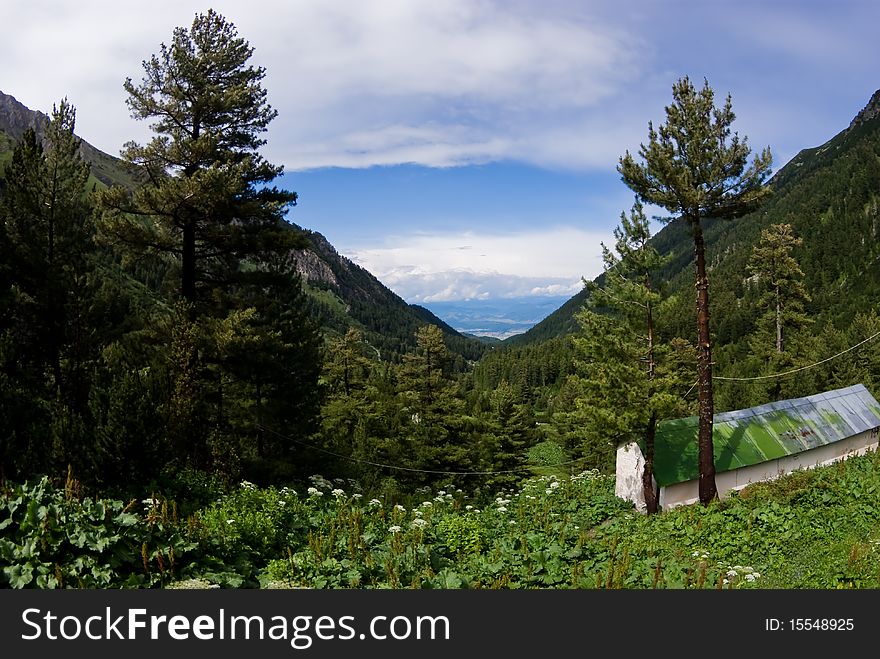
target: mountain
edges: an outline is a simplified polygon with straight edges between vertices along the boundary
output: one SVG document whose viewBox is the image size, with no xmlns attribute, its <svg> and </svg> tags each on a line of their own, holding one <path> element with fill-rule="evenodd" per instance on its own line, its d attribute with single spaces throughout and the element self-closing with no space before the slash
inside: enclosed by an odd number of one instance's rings
<svg viewBox="0 0 880 659">
<path fill-rule="evenodd" d="M 300 228 L 310 240 L 311 248 L 296 253 L 297 267 L 318 310 L 325 328 L 341 334 L 351 327 L 361 329 L 367 342 L 376 350 L 379 358 L 396 360 L 415 346 L 415 332 L 421 325 L 430 324 L 439 326 L 451 351 L 465 361 L 476 361 L 489 346 L 478 338 L 464 336 L 424 307 L 409 304 L 385 286 L 369 272 L 338 252 L 321 233 Z"/>
<path fill-rule="evenodd" d="M 38 137 L 43 137 L 50 118 L 45 114 L 28 108 L 13 97 L 0 91 L 0 167 L 8 157 L 14 143 L 20 139 L 27 129 L 34 129 Z M 80 147 L 82 157 L 90 163 L 93 179 L 106 187 L 117 184 L 130 188 L 136 186 L 140 178 L 137 172 L 122 160 L 105 153 L 83 140 Z"/>
<path fill-rule="evenodd" d="M 710 283 L 713 330 L 719 345 L 740 339 L 753 320 L 747 306 L 740 303 L 745 294 L 746 264 L 762 229 L 777 223 L 789 223 L 804 242 L 794 255 L 804 269 L 806 286 L 813 298 L 807 310 L 815 320 L 844 325 L 859 312 L 876 308 L 880 295 L 880 117 L 880 89 L 844 129 L 819 147 L 804 149 L 770 179 L 773 194 L 758 211 L 732 221 L 706 219 L 704 227 Z M 693 335 L 693 244 L 687 225 L 675 219 L 655 235 L 652 243 L 668 260 L 661 274 L 674 307 L 668 315 L 673 332 L 681 336 Z M 583 290 L 523 335 L 511 338 L 504 344 L 529 345 L 569 333 L 576 327 L 573 316 L 587 298 Z"/>
<path fill-rule="evenodd" d="M 488 348 L 486 343 L 472 337 L 465 337 L 425 308 L 408 304 L 367 271 L 340 255 L 322 234 L 291 225 L 305 233 L 311 242 L 312 248 L 297 253 L 297 266 L 323 325 L 329 332 L 344 333 L 350 326 L 362 329 L 365 338 L 382 359 L 397 360 L 416 345 L 415 332 L 421 325 L 432 324 L 439 326 L 444 333 L 447 345 L 456 357 L 458 368 L 464 368 L 465 363 L 477 360 Z M 0 92 L 0 174 L 4 162 L 10 158 L 12 149 L 28 128 L 33 128 L 39 137 L 44 135 L 49 119 L 47 115 L 30 109 L 11 96 Z M 81 144 L 81 155 L 91 164 L 94 181 L 105 186 L 117 184 L 133 190 L 141 179 L 138 172 L 121 160 L 103 152 L 83 140 Z"/>
</svg>

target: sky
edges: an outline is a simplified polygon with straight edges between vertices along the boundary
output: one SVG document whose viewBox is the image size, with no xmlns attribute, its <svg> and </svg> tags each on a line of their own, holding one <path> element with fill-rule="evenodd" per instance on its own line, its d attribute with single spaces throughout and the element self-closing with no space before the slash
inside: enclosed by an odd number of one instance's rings
<svg viewBox="0 0 880 659">
<path fill-rule="evenodd" d="M 682 76 L 712 85 L 719 103 L 730 93 L 737 118 L 734 127 L 756 151 L 770 145 L 776 170 L 804 148 L 820 145 L 844 128 L 880 86 L 879 3 L 874 0 L 803 1 L 711 0 L 504 0 L 269 0 L 190 2 L 183 0 L 54 2 L 46 0 L 2 0 L 0 24 L 7 26 L 0 44 L 0 90 L 45 113 L 65 95 L 77 108 L 77 134 L 114 156 L 126 141 L 146 142 L 151 136 L 148 123 L 132 120 L 125 104 L 124 79 L 142 80 L 141 62 L 171 40 L 174 27 L 190 25 L 195 14 L 214 7 L 254 46 L 253 64 L 265 67 L 269 102 L 279 113 L 267 132 L 263 156 L 286 169 L 282 185 L 297 192 L 300 200 L 287 219 L 325 235 L 340 252 L 358 262 L 410 303 L 572 295 L 601 270 L 601 241 L 609 242 L 620 215 L 634 200 L 616 171 L 619 157 L 647 140 L 647 122 L 662 123 L 673 83 Z"/>
</svg>

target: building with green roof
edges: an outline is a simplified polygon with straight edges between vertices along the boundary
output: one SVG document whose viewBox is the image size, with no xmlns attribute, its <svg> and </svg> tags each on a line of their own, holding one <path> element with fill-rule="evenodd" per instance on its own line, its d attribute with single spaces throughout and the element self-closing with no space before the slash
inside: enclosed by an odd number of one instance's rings
<svg viewBox="0 0 880 659">
<path fill-rule="evenodd" d="M 740 489 L 751 483 L 769 480 L 793 471 L 827 464 L 877 448 L 880 425 L 880 404 L 860 383 L 854 386 L 799 398 L 770 403 L 747 409 L 715 414 L 713 422 L 713 439 L 717 489 L 722 499 L 729 491 Z M 658 426 L 655 441 L 654 482 L 659 491 L 659 505 L 663 509 L 698 501 L 698 417 L 662 421 Z M 645 508 L 642 478 L 644 467 L 644 446 L 636 441 L 618 446 L 616 492 L 620 497 L 634 502 L 640 511 Z"/>
</svg>

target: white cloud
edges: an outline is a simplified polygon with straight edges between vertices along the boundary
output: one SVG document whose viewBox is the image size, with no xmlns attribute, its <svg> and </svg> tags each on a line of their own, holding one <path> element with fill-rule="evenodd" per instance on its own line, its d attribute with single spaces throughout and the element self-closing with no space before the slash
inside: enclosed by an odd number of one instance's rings
<svg viewBox="0 0 880 659">
<path fill-rule="evenodd" d="M 573 295 L 582 288 L 582 278 L 591 279 L 602 271 L 600 242 L 612 240 L 609 234 L 569 227 L 552 227 L 545 230 L 514 234 L 480 234 L 473 232 L 454 234 L 417 234 L 389 238 L 386 246 L 349 250 L 348 255 L 408 302 L 429 302 L 463 300 L 481 300 L 512 297 Z"/>
<path fill-rule="evenodd" d="M 302 0 L 287 2 L 280 0 L 154 0 L 150 2 L 5 0 L 0 5 L 0 25 L 9 26 L 0 42 L 1 88 L 34 109 L 47 111 L 65 94 L 78 109 L 78 132 L 101 149 L 115 154 L 127 139 L 146 140 L 149 127 L 129 118 L 122 84 L 127 76 L 139 81 L 142 61 L 171 39 L 174 27 L 190 25 L 194 14 L 215 6 L 255 48 L 254 63 L 266 67 L 269 100 L 281 113 L 270 128 L 266 156 L 292 170 L 327 166 L 362 167 L 410 162 L 441 167 L 510 159 L 546 166 L 583 169 L 612 167 L 624 148 L 634 149 L 645 136 L 647 119 L 658 119 L 673 80 L 683 74 L 706 75 L 722 91 L 733 90 L 735 105 L 756 145 L 783 143 L 779 165 L 799 149 L 820 143 L 848 121 L 875 89 L 877 4 L 866 1 L 770 5 L 762 0 L 742 2 L 732 14 L 728 8 L 695 0 L 675 3 L 557 0 L 446 0 L 434 3 L 409 0 Z"/>
<path fill-rule="evenodd" d="M 98 147 L 115 154 L 127 139 L 146 139 L 148 127 L 129 118 L 122 84 L 126 77 L 141 80 L 141 62 L 171 40 L 174 26 L 189 26 L 195 13 L 213 6 L 238 26 L 240 34 L 255 47 L 254 63 L 266 67 L 270 103 L 281 113 L 270 129 L 267 157 L 292 169 L 334 166 L 360 167 L 407 162 L 445 166 L 512 158 L 544 164 L 591 165 L 597 161 L 588 142 L 568 151 L 555 145 L 561 132 L 577 142 L 585 114 L 633 80 L 642 52 L 638 38 L 580 11 L 549 10 L 538 3 L 510 3 L 485 0 L 446 0 L 436 3 L 403 0 L 294 2 L 253 0 L 246 5 L 230 0 L 182 3 L 175 0 L 154 0 L 148 4 L 89 0 L 72 5 L 24 0 L 5 0 L 0 7 L 0 24 L 16 26 L 0 42 L 0 61 L 4 62 L 3 90 L 35 109 L 48 111 L 53 103 L 66 94 L 78 109 L 79 132 Z M 595 116 L 598 127 L 613 131 L 617 118 Z"/>
</svg>

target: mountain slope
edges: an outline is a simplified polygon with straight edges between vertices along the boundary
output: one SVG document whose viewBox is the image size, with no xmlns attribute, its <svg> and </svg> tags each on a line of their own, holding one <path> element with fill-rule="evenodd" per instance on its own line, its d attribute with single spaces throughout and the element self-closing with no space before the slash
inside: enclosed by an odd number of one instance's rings
<svg viewBox="0 0 880 659">
<path fill-rule="evenodd" d="M 880 90 L 846 128 L 820 147 L 804 149 L 771 178 L 772 196 L 758 211 L 733 221 L 707 220 L 704 226 L 713 310 L 712 323 L 719 344 L 741 337 L 750 322 L 748 311 L 738 302 L 743 298 L 746 263 L 762 229 L 776 223 L 789 223 L 805 243 L 795 254 L 805 273 L 807 288 L 814 297 L 808 311 L 816 318 L 844 324 L 858 312 L 875 307 L 880 295 L 880 152 Z M 676 308 L 669 316 L 674 333 L 689 337 L 693 334 L 693 245 L 687 225 L 677 219 L 658 232 L 652 241 L 659 252 L 669 259 L 661 274 Z M 568 333 L 575 328 L 573 316 L 587 298 L 582 291 L 528 332 L 505 343 L 525 345 Z"/>
<path fill-rule="evenodd" d="M 8 156 L 14 143 L 19 140 L 27 129 L 33 128 L 38 137 L 42 137 L 48 124 L 49 117 L 43 113 L 29 109 L 14 98 L 0 91 L 0 166 Z M 83 158 L 90 163 L 92 176 L 102 184 L 108 187 L 115 184 L 130 188 L 135 187 L 140 179 L 137 173 L 122 160 L 106 154 L 83 140 L 80 149 Z"/>
<path fill-rule="evenodd" d="M 297 267 L 319 309 L 324 326 L 340 334 L 352 326 L 364 331 L 364 337 L 377 351 L 380 358 L 395 360 L 415 346 L 415 332 L 421 325 L 430 324 L 439 326 L 451 351 L 468 362 L 478 359 L 487 348 L 485 343 L 459 333 L 424 307 L 408 304 L 384 285 L 369 272 L 342 255 L 318 232 L 303 230 L 312 244 L 311 249 L 297 252 Z"/>
</svg>

